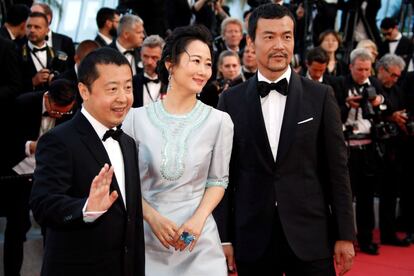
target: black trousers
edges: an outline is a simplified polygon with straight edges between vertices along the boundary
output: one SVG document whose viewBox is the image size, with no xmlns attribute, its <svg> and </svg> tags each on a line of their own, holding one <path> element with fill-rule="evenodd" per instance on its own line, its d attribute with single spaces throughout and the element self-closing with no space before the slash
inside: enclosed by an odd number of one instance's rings
<svg viewBox="0 0 414 276">
<path fill-rule="evenodd" d="M 273 221 L 273 235 L 272 240 L 269 244 L 264 256 L 260 260 L 253 262 L 244 262 L 236 260 L 237 271 L 239 276 L 256 276 L 260 275 L 275 276 L 283 275 L 290 276 L 335 276 L 336 274 L 333 262 L 333 258 L 324 259 L 312 261 L 303 261 L 296 256 L 290 247 L 287 241 L 281 225 L 277 209 Z"/>
<path fill-rule="evenodd" d="M 4 237 L 4 253 L 3 257 L 4 267 L 4 276 L 19 276 L 23 261 L 23 245 L 26 240 L 26 234 L 29 230 L 31 226 L 30 217 L 29 198 L 32 185 L 32 179 L 27 177 L 28 178 L 18 178 L 3 180 L 0 183 L 0 188 L 2 191 L 0 197 L 0 215 L 7 218 L 6 227 Z"/>
<path fill-rule="evenodd" d="M 356 199 L 356 214 L 357 234 L 358 244 L 363 246 L 372 242 L 372 233 L 375 225 L 374 210 L 374 206 L 373 204 L 377 181 L 378 170 L 375 148 L 374 144 L 364 145 L 365 146 L 350 147 L 349 166 L 350 178 L 353 195 Z"/>
</svg>

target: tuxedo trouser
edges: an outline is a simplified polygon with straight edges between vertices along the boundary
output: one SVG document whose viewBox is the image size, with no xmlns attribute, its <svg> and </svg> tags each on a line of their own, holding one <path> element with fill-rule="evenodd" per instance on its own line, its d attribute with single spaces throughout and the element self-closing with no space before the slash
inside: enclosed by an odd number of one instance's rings
<svg viewBox="0 0 414 276">
<path fill-rule="evenodd" d="M 1 215 L 7 217 L 7 222 L 4 237 L 4 254 L 3 258 L 4 266 L 4 276 L 19 276 L 23 261 L 23 245 L 26 239 L 26 234 L 31 228 L 30 216 L 29 199 L 32 185 L 32 179 L 28 177 L 20 178 L 21 177 L 3 181 L 0 184 L 2 190 L 2 194 L 0 199 L 2 203 L 0 208 L 2 213 Z"/>
<path fill-rule="evenodd" d="M 349 165 L 349 169 L 352 192 L 356 200 L 356 213 L 357 235 L 358 242 L 360 246 L 366 246 L 373 242 L 373 232 L 375 224 L 374 217 L 374 197 L 377 183 L 379 183 L 378 174 L 378 161 L 376 155 L 374 144 L 370 144 L 361 146 L 350 147 Z"/>
<path fill-rule="evenodd" d="M 277 209 L 276 207 L 273 223 L 272 237 L 270 241 L 263 257 L 256 261 L 250 262 L 240 261 L 236 260 L 237 271 L 239 276 L 256 276 L 260 275 L 273 276 L 280 276 L 284 275 L 289 276 L 335 276 L 336 274 L 332 257 L 313 261 L 303 261 L 296 256 L 288 243 L 281 224 Z"/>
</svg>

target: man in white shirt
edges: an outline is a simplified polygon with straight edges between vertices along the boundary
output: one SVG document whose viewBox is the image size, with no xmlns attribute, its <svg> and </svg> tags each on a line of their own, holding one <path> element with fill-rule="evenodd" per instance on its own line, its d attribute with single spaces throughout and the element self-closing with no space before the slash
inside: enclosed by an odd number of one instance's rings
<svg viewBox="0 0 414 276">
<path fill-rule="evenodd" d="M 95 40 L 101 47 L 106 46 L 112 43 L 112 41 L 116 38 L 117 34 L 117 30 L 120 20 L 120 14 L 116 10 L 106 7 L 102 7 L 98 12 L 96 18 L 98 29 L 98 33 L 96 37 L 95 36 Z"/>
<path fill-rule="evenodd" d="M 140 53 L 143 66 L 143 70 L 140 70 L 133 78 L 134 102 L 132 107 L 138 107 L 147 105 L 160 99 L 165 95 L 167 87 L 160 82 L 156 71 L 157 63 L 160 59 L 165 42 L 159 35 L 150 35 L 144 41 Z"/>
<path fill-rule="evenodd" d="M 130 64 L 134 75 L 138 72 L 140 65 L 140 56 L 139 52 L 143 42 L 145 35 L 144 27 L 144 23 L 139 16 L 130 14 L 125 14 L 121 19 L 119 23 L 118 30 L 118 35 L 117 39 L 112 42 L 109 47 L 116 49 L 126 57 Z"/>
<path fill-rule="evenodd" d="M 36 167 L 30 205 L 35 217 L 41 226 L 46 228 L 45 250 L 41 275 L 47 276 L 67 274 L 81 276 L 85 275 L 126 276 L 144 275 L 144 257 L 143 224 L 139 175 L 136 149 L 134 140 L 122 132 L 120 125 L 131 107 L 133 99 L 132 88 L 132 74 L 128 61 L 119 52 L 104 46 L 87 55 L 79 67 L 79 88 L 83 101 L 82 109 L 67 123 L 46 133 L 38 142 L 36 154 Z"/>
</svg>

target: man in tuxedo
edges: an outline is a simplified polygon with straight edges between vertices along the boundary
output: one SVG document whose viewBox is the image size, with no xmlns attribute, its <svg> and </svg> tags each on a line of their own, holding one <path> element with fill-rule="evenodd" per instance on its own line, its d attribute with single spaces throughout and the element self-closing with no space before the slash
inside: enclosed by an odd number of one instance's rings
<svg viewBox="0 0 414 276">
<path fill-rule="evenodd" d="M 0 216 L 7 218 L 7 224 L 4 239 L 4 249 L 3 253 L 4 263 L 4 276 L 15 275 L 19 274 L 21 263 L 21 255 L 19 260 L 19 256 L 16 257 L 15 252 L 18 256 L 19 251 L 14 249 L 14 241 L 22 239 L 16 234 L 16 228 L 12 229 L 16 221 L 16 216 L 13 216 L 13 210 L 10 205 L 11 195 L 16 195 L 9 192 L 12 188 L 7 181 L 8 171 L 12 163 L 11 158 L 13 151 L 9 145 L 14 139 L 13 135 L 8 134 L 10 129 L 17 128 L 13 124 L 11 114 L 15 114 L 14 103 L 16 98 L 21 91 L 21 77 L 18 62 L 18 55 L 15 46 L 13 42 L 0 36 L 0 101 L 0 117 L 4 135 L 0 135 L 0 186 L 2 190 L 0 194 Z"/>
<path fill-rule="evenodd" d="M 30 12 L 30 10 L 26 5 L 22 4 L 16 4 L 11 6 L 6 16 L 4 25 L 0 29 L 0 36 L 13 41 L 16 43 L 16 49 L 20 48 L 24 42 L 23 40 L 25 36 L 26 26 L 26 21 Z"/>
<path fill-rule="evenodd" d="M 39 141 L 36 152 L 36 166 L 30 204 L 35 218 L 46 229 L 45 246 L 41 275 L 72 275 L 135 276 L 144 275 L 144 257 L 143 224 L 140 187 L 136 148 L 133 139 L 122 133 L 120 126 L 133 102 L 131 69 L 127 60 L 115 50 L 104 47 L 96 50 L 86 56 L 79 68 L 79 88 L 83 101 L 82 109 L 70 121 L 55 128 L 43 135 Z"/>
<path fill-rule="evenodd" d="M 75 50 L 73 41 L 70 37 L 59 33 L 53 32 L 50 28 L 47 37 L 47 43 L 49 47 L 52 47 L 62 55 L 62 58 L 66 58 L 67 66 L 70 67 L 74 65 L 74 58 Z M 48 20 L 48 24 L 50 27 L 53 17 L 53 13 L 51 8 L 46 3 L 42 3 L 36 2 L 31 7 L 31 12 L 40 12 L 45 14 Z"/>
<path fill-rule="evenodd" d="M 408 38 L 402 35 L 398 28 L 398 24 L 394 18 L 384 18 L 381 23 L 380 27 L 384 40 L 380 45 L 379 50 L 379 57 L 381 57 L 388 53 L 395 54 L 403 58 L 407 65 L 410 61 L 413 55 L 413 50 L 414 50 L 412 41 Z"/>
<path fill-rule="evenodd" d="M 256 53 L 258 68 L 258 75 L 237 86 L 230 88 L 221 95 L 218 108 L 229 113 L 234 123 L 234 139 L 229 178 L 230 182 L 225 195 L 215 214 L 229 269 L 233 268 L 233 249 L 239 275 L 304 275 L 335 275 L 333 255 L 342 275 L 351 268 L 354 253 L 353 244 L 354 234 L 352 204 L 347 167 L 347 158 L 338 109 L 331 88 L 299 76 L 289 67 L 294 47 L 294 17 L 286 7 L 271 3 L 257 7 L 252 13 L 249 20 L 249 36 Z"/>
<path fill-rule="evenodd" d="M 331 77 L 325 74 L 327 66 L 329 61 L 329 57 L 327 53 L 320 47 L 314 47 L 307 52 L 306 61 L 306 65 L 307 69 L 306 73 L 306 77 L 312 80 L 325 84 L 333 86 L 334 79 Z"/>
<path fill-rule="evenodd" d="M 120 14 L 116 10 L 106 7 L 102 7 L 98 12 L 96 18 L 98 29 L 98 33 L 95 38 L 95 40 L 99 45 L 101 47 L 107 46 L 112 43 L 112 41 L 116 38 L 117 34 L 117 30 L 120 20 Z"/>
<path fill-rule="evenodd" d="M 140 53 L 143 66 L 143 70 L 140 70 L 133 78 L 133 84 L 134 100 L 133 107 L 138 107 L 147 105 L 160 99 L 165 95 L 167 87 L 160 82 L 156 71 L 157 63 L 160 59 L 165 42 L 159 35 L 150 35 L 144 41 Z"/>
<path fill-rule="evenodd" d="M 257 66 L 256 55 L 254 49 L 250 45 L 246 45 L 243 51 L 242 60 L 242 66 L 241 73 L 246 81 L 246 79 L 248 79 L 256 74 L 257 70 Z"/>
<path fill-rule="evenodd" d="M 143 22 L 141 18 L 136 15 L 126 14 L 121 19 L 118 28 L 118 35 L 117 39 L 112 42 L 109 46 L 110 47 L 117 50 L 125 56 L 129 62 L 132 68 L 133 76 L 140 70 L 140 48 L 142 45 L 145 36 Z"/>
<path fill-rule="evenodd" d="M 56 51 L 51 47 L 47 45 L 46 38 L 49 28 L 45 14 L 37 12 L 32 12 L 27 19 L 26 31 L 26 35 L 29 40 L 25 43 L 20 51 L 21 63 L 21 69 L 23 80 L 23 92 L 36 91 L 45 91 L 49 88 L 49 83 L 52 79 L 54 75 L 53 71 L 58 69 L 62 72 L 65 67 L 64 62 L 60 63 L 59 57 L 56 55 Z"/>
</svg>

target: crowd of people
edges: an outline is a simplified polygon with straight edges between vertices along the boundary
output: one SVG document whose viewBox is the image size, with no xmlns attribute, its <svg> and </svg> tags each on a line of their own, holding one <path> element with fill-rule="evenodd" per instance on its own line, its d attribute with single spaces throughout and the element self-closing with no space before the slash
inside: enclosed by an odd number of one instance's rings
<svg viewBox="0 0 414 276">
<path fill-rule="evenodd" d="M 97 37 L 76 43 L 68 36 L 51 31 L 52 9 L 45 3 L 11 5 L 0 31 L 0 116 L 7 135 L 0 135 L 0 181 L 3 191 L 0 196 L 0 215 L 7 218 L 4 246 L 4 276 L 19 276 L 23 260 L 23 245 L 31 225 L 30 211 L 41 227 L 44 240 L 42 275 L 224 275 L 237 269 L 240 275 L 328 275 L 335 275 L 334 261 L 341 276 L 351 269 L 355 245 L 362 253 L 380 255 L 380 245 L 374 242 L 374 198 L 379 197 L 380 244 L 406 247 L 414 243 L 414 184 L 411 169 L 414 153 L 414 91 L 410 85 L 414 77 L 414 41 L 402 34 L 395 18 L 385 17 L 378 28 L 374 20 L 381 1 L 354 0 L 350 1 L 247 1 L 252 8 L 244 13 L 244 21 L 233 17 L 221 0 L 177 1 L 168 11 L 169 29 L 163 34 L 147 31 L 157 29 L 135 13 L 104 7 L 96 13 Z M 335 31 L 335 20 L 338 9 L 343 11 L 343 25 Z"/>
</svg>

